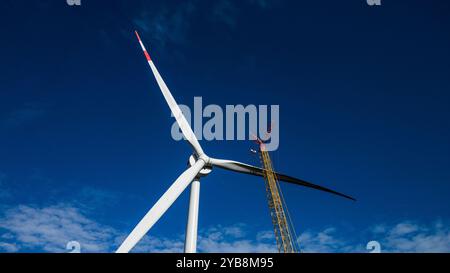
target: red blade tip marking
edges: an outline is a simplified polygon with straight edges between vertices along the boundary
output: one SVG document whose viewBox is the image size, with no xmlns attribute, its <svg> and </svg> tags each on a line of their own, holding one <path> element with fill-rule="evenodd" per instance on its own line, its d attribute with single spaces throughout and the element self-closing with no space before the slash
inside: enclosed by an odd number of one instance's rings
<svg viewBox="0 0 450 273">
<path fill-rule="evenodd" d="M 146 57 L 147 61 L 151 61 L 151 59 L 147 51 L 144 51 L 144 53 Z"/>
<path fill-rule="evenodd" d="M 151 61 L 151 60 L 150 56 L 146 50 L 144 50 L 144 54 L 147 60 L 147 61 Z M 139 41 L 142 43 L 141 39 L 137 31 L 135 29 L 135 33 Z"/>
<path fill-rule="evenodd" d="M 135 29 L 135 33 L 139 41 L 141 41 L 140 37 L 137 31 Z"/>
</svg>

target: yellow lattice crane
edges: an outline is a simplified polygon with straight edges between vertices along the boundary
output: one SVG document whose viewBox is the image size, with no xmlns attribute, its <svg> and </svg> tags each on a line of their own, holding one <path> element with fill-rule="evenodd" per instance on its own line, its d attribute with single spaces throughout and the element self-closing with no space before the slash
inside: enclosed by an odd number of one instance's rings
<svg viewBox="0 0 450 273">
<path fill-rule="evenodd" d="M 272 161 L 263 141 L 257 139 L 257 143 L 259 144 L 259 153 L 264 172 L 265 185 L 269 208 L 278 249 L 278 252 L 283 253 L 295 253 L 299 252 L 297 241 L 297 237 L 283 196 L 282 194 L 277 176 L 273 168 Z"/>
</svg>

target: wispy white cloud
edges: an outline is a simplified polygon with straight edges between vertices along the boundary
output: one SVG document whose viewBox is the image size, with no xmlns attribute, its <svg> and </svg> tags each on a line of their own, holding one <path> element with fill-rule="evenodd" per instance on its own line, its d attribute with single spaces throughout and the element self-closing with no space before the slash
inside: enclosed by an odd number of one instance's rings
<svg viewBox="0 0 450 273">
<path fill-rule="evenodd" d="M 226 24 L 228 27 L 232 28 L 236 27 L 237 23 L 237 18 L 239 14 L 239 10 L 236 5 L 235 2 L 228 0 L 218 0 L 220 1 L 216 1 L 214 7 L 213 5 L 212 14 L 212 19 L 217 22 L 221 22 Z"/>
<path fill-rule="evenodd" d="M 431 225 L 425 225 L 409 221 L 397 224 L 387 229 L 380 242 L 382 245 L 382 250 L 386 252 L 400 252 L 405 253 L 422 252 L 428 253 L 439 252 L 450 252 L 450 228 L 439 221 Z"/>
<path fill-rule="evenodd" d="M 301 251 L 307 253 L 327 253 L 342 252 L 342 248 L 347 248 L 347 243 L 345 240 L 338 238 L 335 228 L 327 228 L 319 232 L 307 231 L 299 236 L 298 241 Z"/>
<path fill-rule="evenodd" d="M 17 252 L 19 249 L 16 244 L 12 243 L 8 243 L 0 242 L 0 250 L 4 251 L 5 252 Z"/>
<path fill-rule="evenodd" d="M 201 252 L 211 252 L 228 253 L 232 252 L 239 253 L 263 253 L 274 252 L 277 250 L 274 241 L 269 241 L 262 236 L 258 236 L 259 232 L 256 236 L 248 236 L 248 228 L 244 223 L 226 227 L 220 226 L 212 227 L 200 233 L 198 247 Z"/>
<path fill-rule="evenodd" d="M 181 235 L 170 238 L 159 236 L 158 237 L 150 235 L 146 235 L 136 246 L 132 251 L 136 253 L 179 253 L 183 252 L 184 248 L 184 237 L 180 236 Z M 125 236 L 117 238 L 117 242 L 120 244 L 125 238 Z"/>
<path fill-rule="evenodd" d="M 113 252 L 120 243 L 125 239 L 126 233 L 110 226 L 104 225 L 86 216 L 84 211 L 71 205 L 63 203 L 46 207 L 39 207 L 23 205 L 8 209 L 0 219 L 0 250 L 8 252 L 27 252 L 32 251 L 55 252 L 67 252 L 66 246 L 69 241 L 76 241 L 80 243 L 82 252 Z M 241 224 L 227 226 L 218 225 L 200 231 L 198 238 L 198 248 L 200 252 L 272 252 L 276 251 L 274 243 L 267 239 L 267 235 L 252 238 L 247 235 L 248 226 Z M 165 253 L 182 252 L 184 247 L 184 234 L 179 234 L 173 237 L 153 236 L 145 236 L 133 251 L 138 252 L 154 252 Z"/>
<path fill-rule="evenodd" d="M 299 243 L 303 252 L 323 252 L 327 253 L 344 252 L 368 252 L 365 245 L 370 241 L 374 240 L 380 243 L 382 252 L 411 253 L 431 253 L 450 252 L 450 227 L 444 224 L 440 221 L 430 224 L 421 224 L 410 221 L 403 221 L 398 223 L 389 225 L 387 224 L 378 224 L 368 229 L 368 231 L 365 236 L 366 240 L 361 241 L 361 237 L 350 236 L 339 233 L 337 229 L 333 228 L 328 228 L 318 232 L 308 231 L 303 233 L 299 238 Z"/>
<path fill-rule="evenodd" d="M 227 226 L 217 225 L 201 230 L 198 235 L 198 242 L 197 247 L 199 252 L 214 253 L 259 253 L 276 252 L 276 247 L 274 241 L 266 240 L 266 237 L 257 237 L 248 236 L 248 226 L 244 224 L 234 224 L 236 225 Z M 184 236 L 181 234 L 173 238 L 146 236 L 137 246 L 134 250 L 136 252 L 162 252 L 179 253 L 184 251 Z"/>
<path fill-rule="evenodd" d="M 111 193 L 92 188 L 86 188 L 77 195 L 84 202 L 74 202 L 70 203 L 61 202 L 46 206 L 24 205 L 10 206 L 2 209 L 0 216 L 0 251 L 13 252 L 41 251 L 46 252 L 66 252 L 66 244 L 70 241 L 78 241 L 81 245 L 81 252 L 113 252 L 123 240 L 128 232 L 99 222 L 98 218 L 92 215 L 93 211 L 81 204 L 93 204 L 97 207 L 104 203 L 114 203 L 117 196 Z M 342 252 L 367 252 L 366 243 L 374 240 L 380 243 L 382 252 L 450 252 L 450 227 L 441 220 L 430 224 L 408 221 L 402 221 L 395 223 L 374 225 L 357 233 L 353 232 L 349 234 L 335 227 L 331 227 L 316 231 L 312 230 L 304 231 L 299 238 L 299 244 L 302 252 L 323 252 L 327 253 Z M 272 229 L 255 232 L 253 227 L 242 223 L 225 226 L 220 224 L 199 230 L 198 241 L 198 251 L 203 252 L 236 252 L 240 253 L 255 252 L 276 252 L 275 240 Z M 150 233 L 136 246 L 135 252 L 182 252 L 184 244 L 184 234 L 180 233 L 169 237 L 155 236 Z M 6 176 L 0 174 L 0 185 Z"/>
<path fill-rule="evenodd" d="M 271 241 L 275 240 L 275 236 L 273 230 L 264 230 L 266 231 L 261 231 L 257 233 L 256 237 L 258 241 Z"/>
<path fill-rule="evenodd" d="M 159 46 L 163 47 L 168 43 L 176 43 L 174 44 L 184 43 L 190 26 L 190 17 L 194 14 L 196 7 L 193 1 L 185 1 L 171 8 L 167 6 L 160 7 L 156 10 L 152 9 L 143 9 L 142 11 L 133 21 L 141 30 L 151 36 L 153 41 L 159 42 Z"/>
<path fill-rule="evenodd" d="M 65 204 L 56 205 L 42 208 L 23 205 L 8 209 L 0 219 L 0 228 L 5 231 L 1 237 L 3 249 L 10 251 L 33 251 L 35 250 L 49 252 L 65 252 L 66 243 L 74 240 L 80 242 L 83 252 L 107 252 L 111 247 L 111 243 L 117 235 L 117 231 L 110 227 L 98 223 L 84 216 L 83 213 L 76 208 Z"/>
<path fill-rule="evenodd" d="M 243 8 L 255 8 L 263 10 L 272 7 L 276 0 L 249 0 L 241 1 L 223 0 L 211 1 L 187 0 L 172 6 L 167 5 L 148 7 L 150 8 L 143 7 L 138 15 L 132 21 L 138 28 L 158 43 L 158 46 L 163 47 L 169 44 L 183 44 L 187 42 L 194 18 L 204 20 L 204 24 L 213 23 L 223 24 L 232 29 L 238 25 L 238 19 Z"/>
</svg>

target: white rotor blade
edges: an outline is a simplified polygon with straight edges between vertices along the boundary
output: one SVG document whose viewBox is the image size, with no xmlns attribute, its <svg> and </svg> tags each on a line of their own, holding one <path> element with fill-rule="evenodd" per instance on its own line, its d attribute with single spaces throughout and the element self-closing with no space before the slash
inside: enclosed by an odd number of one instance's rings
<svg viewBox="0 0 450 273">
<path fill-rule="evenodd" d="M 224 169 L 242 173 L 264 177 L 264 170 L 261 168 L 253 166 L 243 163 L 235 161 L 229 160 L 218 159 L 210 158 L 210 164 Z M 354 198 L 344 194 L 335 191 L 312 183 L 299 179 L 282 174 L 274 172 L 279 180 L 286 182 L 311 188 L 327 192 L 343 197 L 356 201 Z"/>
<path fill-rule="evenodd" d="M 193 148 L 197 155 L 202 155 L 204 153 L 195 135 L 190 126 L 172 95 L 158 71 L 156 67 L 150 57 L 143 43 L 140 38 L 139 34 L 135 31 L 136 35 L 143 50 L 149 65 L 160 88 L 162 93 L 184 136 Z"/>
<path fill-rule="evenodd" d="M 174 202 L 192 181 L 197 175 L 204 166 L 205 162 L 200 159 L 191 167 L 184 172 L 161 197 L 150 210 L 143 218 L 129 235 L 115 253 L 128 253 L 142 238 L 167 210 Z"/>
</svg>

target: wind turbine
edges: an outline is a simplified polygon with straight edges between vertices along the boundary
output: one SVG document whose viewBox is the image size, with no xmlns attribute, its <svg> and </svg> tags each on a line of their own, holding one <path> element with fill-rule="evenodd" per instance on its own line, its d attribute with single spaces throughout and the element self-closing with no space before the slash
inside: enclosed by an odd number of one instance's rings
<svg viewBox="0 0 450 273">
<path fill-rule="evenodd" d="M 193 152 L 189 159 L 189 168 L 183 172 L 147 213 L 128 236 L 117 250 L 116 253 L 127 253 L 134 247 L 160 218 L 188 186 L 192 183 L 191 188 L 188 218 L 185 243 L 185 252 L 190 253 L 196 253 L 198 213 L 200 185 L 199 181 L 201 176 L 206 176 L 211 172 L 213 167 L 218 167 L 227 170 L 257 176 L 264 176 L 264 170 L 260 168 L 236 161 L 230 160 L 218 159 L 207 156 L 203 150 L 189 124 L 158 71 L 146 49 L 137 31 L 134 31 L 149 65 L 160 88 L 162 93 L 186 140 L 191 145 Z M 349 196 L 321 186 L 299 179 L 279 173 L 276 173 L 278 180 L 327 192 L 353 200 L 356 200 Z"/>
</svg>

